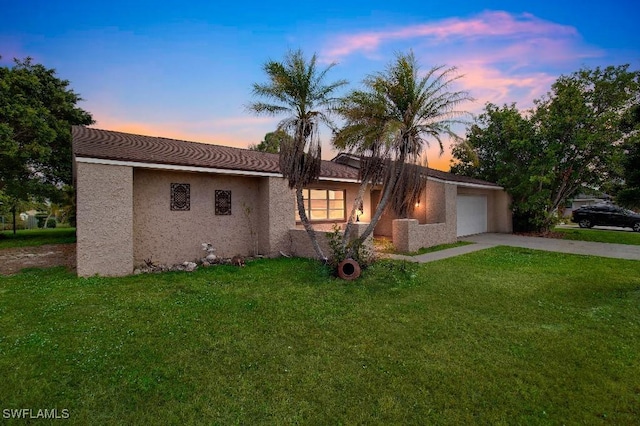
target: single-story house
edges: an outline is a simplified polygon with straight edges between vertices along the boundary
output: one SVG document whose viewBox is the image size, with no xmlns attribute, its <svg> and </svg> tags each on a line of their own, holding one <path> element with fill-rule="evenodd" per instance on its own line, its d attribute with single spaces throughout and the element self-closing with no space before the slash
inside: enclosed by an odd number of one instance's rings
<svg viewBox="0 0 640 426">
<path fill-rule="evenodd" d="M 72 130 L 77 208 L 77 271 L 80 276 L 101 275 L 114 276 L 131 274 L 135 267 L 149 260 L 156 263 L 173 264 L 204 257 L 201 243 L 212 243 L 218 256 L 253 255 L 277 256 L 282 253 L 310 257 L 314 254 L 305 232 L 297 221 L 295 195 L 279 173 L 279 155 L 237 148 L 74 126 Z M 495 184 L 428 169 L 429 183 L 411 219 L 398 219 L 387 213 L 377 225 L 374 234 L 390 238 L 399 250 L 410 251 L 423 247 L 455 241 L 460 236 L 485 232 L 511 232 L 510 199 L 503 189 Z M 359 189 L 357 157 L 340 155 L 332 161 L 322 161 L 320 181 L 305 189 L 307 212 L 318 229 L 329 231 L 334 224 L 343 224 Z M 375 187 L 365 195 L 357 232 L 363 231 L 380 197 L 380 190 Z"/>
</svg>

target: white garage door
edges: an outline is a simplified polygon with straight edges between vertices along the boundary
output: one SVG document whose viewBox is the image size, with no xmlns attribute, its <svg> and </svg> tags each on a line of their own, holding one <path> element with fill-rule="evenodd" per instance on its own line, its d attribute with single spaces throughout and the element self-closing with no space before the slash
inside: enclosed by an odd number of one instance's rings
<svg viewBox="0 0 640 426">
<path fill-rule="evenodd" d="M 457 236 L 464 236 L 487 232 L 487 196 L 457 195 Z"/>
</svg>

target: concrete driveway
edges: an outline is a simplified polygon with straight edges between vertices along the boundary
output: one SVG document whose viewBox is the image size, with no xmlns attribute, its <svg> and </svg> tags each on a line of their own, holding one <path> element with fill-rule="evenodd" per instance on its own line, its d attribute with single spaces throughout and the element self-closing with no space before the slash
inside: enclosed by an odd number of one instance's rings
<svg viewBox="0 0 640 426">
<path fill-rule="evenodd" d="M 640 260 L 640 246 L 566 240 L 547 238 L 522 236 L 509 234 L 485 233 L 461 238 L 462 241 L 467 241 L 475 243 L 467 245 L 416 256 L 389 255 L 391 258 L 423 263 L 442 259 L 497 246 L 509 246 L 574 254 L 589 255 L 622 259 Z"/>
<path fill-rule="evenodd" d="M 493 246 L 502 245 L 566 253 L 598 256 L 623 259 L 640 260 L 640 246 L 632 245 L 578 241 L 536 237 L 521 236 L 510 234 L 503 234 L 487 233 L 462 238 L 462 240 L 469 241 L 480 244 L 487 244 Z"/>
</svg>

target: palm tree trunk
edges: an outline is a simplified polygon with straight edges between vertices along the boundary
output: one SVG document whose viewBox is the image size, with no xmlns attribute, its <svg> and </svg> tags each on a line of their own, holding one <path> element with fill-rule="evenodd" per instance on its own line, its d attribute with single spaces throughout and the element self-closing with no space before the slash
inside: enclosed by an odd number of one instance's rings
<svg viewBox="0 0 640 426">
<path fill-rule="evenodd" d="M 313 247 L 320 260 L 327 262 L 327 258 L 324 254 L 317 240 L 317 236 L 315 231 L 308 218 L 304 206 L 303 191 L 301 187 L 296 188 L 296 195 L 298 211 L 300 218 L 307 233 L 311 241 Z"/>
<path fill-rule="evenodd" d="M 342 239 L 342 245 L 344 250 L 348 244 L 351 235 L 354 218 L 357 216 L 357 211 L 363 203 L 363 198 L 366 191 L 369 185 L 367 182 L 362 182 L 360 186 L 359 191 L 356 197 L 345 227 Z"/>
<path fill-rule="evenodd" d="M 360 235 L 356 241 L 361 244 L 371 235 L 386 207 L 396 186 L 398 179 L 401 174 L 404 167 L 404 155 L 396 162 L 392 163 L 393 167 L 398 166 L 398 170 L 394 170 L 385 188 L 382 196 L 370 223 L 365 230 L 362 235 Z"/>
</svg>

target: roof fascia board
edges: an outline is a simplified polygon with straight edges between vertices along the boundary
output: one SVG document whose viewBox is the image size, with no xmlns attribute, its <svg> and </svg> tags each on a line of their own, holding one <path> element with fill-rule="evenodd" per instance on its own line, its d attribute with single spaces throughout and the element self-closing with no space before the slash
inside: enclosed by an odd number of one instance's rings
<svg viewBox="0 0 640 426">
<path fill-rule="evenodd" d="M 505 188 L 497 186 L 478 184 L 461 182 L 450 180 L 445 180 L 430 176 L 428 176 L 426 180 L 431 180 L 437 182 L 459 186 L 464 187 L 475 188 L 495 190 L 502 190 Z"/>
<path fill-rule="evenodd" d="M 81 163 L 121 166 L 174 171 L 196 172 L 231 175 L 242 176 L 271 177 L 282 177 L 282 173 L 249 171 L 241 170 L 225 169 L 202 167 L 151 163 L 128 161 L 104 159 L 88 157 L 76 157 L 75 161 Z M 355 179 L 340 178 L 320 177 L 319 181 L 325 181 L 351 183 L 360 183 Z"/>
<path fill-rule="evenodd" d="M 268 177 L 282 177 L 281 173 L 247 171 L 241 170 L 223 169 L 202 167 L 152 163 L 139 162 L 115 160 L 104 159 L 85 157 L 76 157 L 76 162 L 83 163 L 108 165 L 134 167 L 151 169 L 155 169 L 176 171 L 197 172 L 233 175 Z"/>
</svg>

